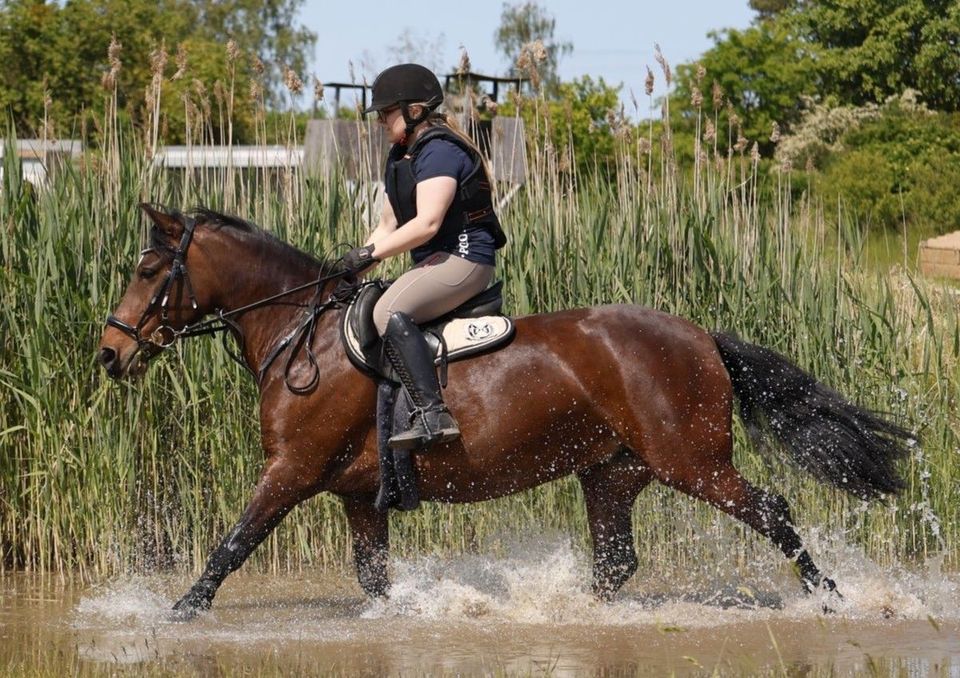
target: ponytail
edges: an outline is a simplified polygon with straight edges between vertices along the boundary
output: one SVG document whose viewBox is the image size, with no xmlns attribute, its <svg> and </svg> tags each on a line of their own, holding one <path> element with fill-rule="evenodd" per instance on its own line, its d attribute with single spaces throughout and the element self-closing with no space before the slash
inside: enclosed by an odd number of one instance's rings
<svg viewBox="0 0 960 678">
<path fill-rule="evenodd" d="M 476 143 L 460 126 L 454 117 L 447 114 L 435 111 L 431 111 L 427 117 L 426 121 L 429 127 L 443 127 L 452 133 L 462 141 L 467 146 L 474 151 L 479 161 L 482 165 L 488 181 L 492 187 L 493 183 L 491 179 L 493 176 L 486 158 Z"/>
</svg>

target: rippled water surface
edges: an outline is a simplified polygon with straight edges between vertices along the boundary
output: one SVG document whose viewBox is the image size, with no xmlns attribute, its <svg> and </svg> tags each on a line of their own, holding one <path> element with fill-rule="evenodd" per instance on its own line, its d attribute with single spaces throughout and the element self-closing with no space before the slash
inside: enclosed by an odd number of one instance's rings
<svg viewBox="0 0 960 678">
<path fill-rule="evenodd" d="M 960 578 L 926 567 L 923 572 L 885 571 L 862 562 L 836 571 L 844 600 L 801 596 L 797 584 L 782 573 L 766 583 L 674 581 L 653 583 L 650 578 L 636 577 L 612 604 L 597 603 L 589 594 L 586 558 L 563 541 L 524 546 L 498 556 L 395 560 L 392 569 L 394 588 L 389 601 L 367 601 L 350 576 L 316 573 L 279 576 L 234 574 L 224 585 L 211 611 L 192 623 L 169 622 L 168 609 L 192 581 L 185 574 L 120 578 L 90 586 L 25 575 L 9 575 L 0 581 L 0 670 L 8 674 L 243 674 L 486 675 L 752 674 L 960 676 Z M 836 608 L 833 615 L 822 614 L 824 601 Z"/>
</svg>

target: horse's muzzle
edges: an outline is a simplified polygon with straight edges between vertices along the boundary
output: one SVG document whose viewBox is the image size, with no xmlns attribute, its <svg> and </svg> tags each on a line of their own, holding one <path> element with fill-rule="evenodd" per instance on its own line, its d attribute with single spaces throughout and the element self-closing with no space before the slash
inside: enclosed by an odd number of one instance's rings
<svg viewBox="0 0 960 678">
<path fill-rule="evenodd" d="M 113 348 L 105 347 L 100 349 L 97 355 L 97 360 L 106 371 L 110 378 L 117 379 L 122 375 L 122 370 L 117 352 Z"/>
</svg>

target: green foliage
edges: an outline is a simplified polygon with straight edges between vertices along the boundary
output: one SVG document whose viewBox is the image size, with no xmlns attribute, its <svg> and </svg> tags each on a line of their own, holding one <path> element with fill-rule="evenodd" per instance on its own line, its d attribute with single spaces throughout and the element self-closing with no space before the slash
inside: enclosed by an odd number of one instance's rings
<svg viewBox="0 0 960 678">
<path fill-rule="evenodd" d="M 906 110 L 896 103 L 883 108 L 880 114 L 864 121 L 841 137 L 842 150 L 826 157 L 819 187 L 827 205 L 841 204 L 856 215 L 866 227 L 902 228 L 903 224 L 927 233 L 940 233 L 960 229 L 960 193 L 956 190 L 960 182 L 960 114 L 933 113 L 921 110 Z"/>
<path fill-rule="evenodd" d="M 935 110 L 960 111 L 960 3 L 950 0 L 839 0 L 831 1 L 753 0 L 750 5 L 758 11 L 758 18 L 750 28 L 713 33 L 714 44 L 699 60 L 707 74 L 700 86 L 705 99 L 710 100 L 714 82 L 719 85 L 742 122 L 746 138 L 759 141 L 765 154 L 772 150 L 768 138 L 774 121 L 787 131 L 803 115 L 802 99 L 806 97 L 826 106 L 878 104 L 909 89 L 919 91 L 921 100 Z M 695 107 L 690 101 L 697 85 L 696 64 L 678 67 L 677 88 L 671 100 L 671 108 L 682 115 L 678 123 L 692 119 Z"/>
<path fill-rule="evenodd" d="M 259 56 L 266 70 L 262 75 L 267 105 L 277 109 L 284 104 L 284 71 L 287 67 L 297 73 L 304 73 L 317 36 L 306 28 L 296 23 L 298 13 L 305 0 L 181 0 L 195 6 L 200 22 L 194 29 L 192 35 L 204 37 L 223 46 L 230 38 L 235 41 L 243 54 Z"/>
<path fill-rule="evenodd" d="M 549 143 L 561 159 L 561 167 L 565 170 L 575 169 L 582 173 L 588 173 L 596 169 L 608 174 L 616 165 L 617 134 L 625 131 L 627 123 L 616 114 L 619 107 L 618 87 L 609 85 L 601 78 L 595 81 L 588 75 L 570 82 L 558 84 L 554 97 L 516 100 L 500 107 L 499 112 L 503 115 L 515 115 L 519 100 L 519 113 L 524 120 L 530 145 L 540 146 Z"/>
<path fill-rule="evenodd" d="M 865 148 L 839 154 L 832 160 L 820 183 L 820 195 L 829 209 L 838 204 L 844 209 L 857 215 L 866 229 L 876 225 L 895 227 L 900 221 L 900 203 L 903 185 L 894 168 L 880 150 L 873 148 Z"/>
<path fill-rule="evenodd" d="M 749 0 L 748 4 L 753 10 L 757 12 L 759 17 L 764 19 L 773 17 L 795 6 L 798 0 Z"/>
<path fill-rule="evenodd" d="M 841 103 L 863 104 L 867 102 L 881 102 L 908 89 L 920 90 L 923 99 L 931 108 L 948 111 L 960 110 L 960 5 L 954 0 L 833 0 L 804 2 L 796 12 L 784 15 L 784 21 L 794 25 L 805 40 L 818 48 L 816 68 L 817 82 L 807 93 L 836 96 Z"/>
<path fill-rule="evenodd" d="M 255 110 L 258 103 L 250 99 L 249 92 L 253 80 L 245 62 L 232 59 L 222 44 L 198 37 L 190 37 L 180 45 L 186 58 L 184 75 L 176 78 L 178 69 L 176 63 L 169 63 L 164 70 L 166 78 L 163 82 L 160 100 L 160 113 L 163 120 L 163 141 L 173 144 L 186 142 L 185 134 L 188 117 L 192 128 L 190 141 L 196 143 L 202 140 L 212 144 L 243 143 L 255 137 Z"/>
<path fill-rule="evenodd" d="M 112 38 L 120 45 L 118 68 L 113 69 L 118 106 L 133 121 L 145 120 L 146 91 L 156 69 L 166 56 L 163 72 L 169 78 L 177 69 L 169 53 L 185 47 L 188 67 L 163 113 L 170 118 L 171 142 L 183 141 L 185 105 L 180 96 L 192 89 L 194 106 L 207 109 L 228 108 L 231 91 L 247 99 L 251 77 L 261 80 L 266 103 L 276 106 L 281 102 L 281 65 L 302 71 L 314 35 L 292 23 L 301 0 L 158 0 L 74 0 L 65 4 L 38 0 L 11 0 L 0 6 L 0 108 L 11 113 L 18 130 L 38 130 L 46 117 L 54 135 L 78 137 L 83 112 L 103 113 L 113 85 L 103 82 L 111 67 L 107 52 Z M 234 140 L 241 139 L 252 126 L 252 114 L 236 95 L 233 102 Z M 252 72 L 249 59 L 256 54 L 264 61 L 263 74 Z M 224 48 L 231 39 L 236 46 L 234 59 L 229 59 Z M 226 134 L 219 129 L 212 136 L 220 139 Z"/>
<path fill-rule="evenodd" d="M 181 34 L 192 21 L 178 0 L 168 0 L 158 3 L 143 0 L 131 3 L 108 0 L 88 0 L 61 4 L 36 0 L 13 0 L 0 6 L 0 62 L 5 66 L 0 72 L 0 106 L 12 113 L 19 129 L 38 129 L 43 121 L 46 100 L 50 118 L 68 129 L 73 125 L 77 114 L 101 101 L 101 77 L 107 69 L 107 51 L 112 35 L 128 46 L 124 55 L 126 63 L 120 72 L 118 84 L 121 108 L 130 103 L 130 110 L 143 101 L 143 92 L 150 79 L 150 51 L 159 45 L 159 36 Z"/>
<path fill-rule="evenodd" d="M 714 85 L 718 86 L 741 120 L 743 134 L 749 139 L 759 141 L 765 154 L 771 149 L 769 139 L 774 121 L 784 127 L 798 119 L 802 112 L 801 95 L 815 87 L 811 74 L 815 60 L 807 44 L 797 38 L 788 25 L 776 22 L 763 22 L 743 30 L 730 29 L 710 35 L 715 41 L 714 47 L 705 52 L 697 64 L 680 65 L 677 69 L 677 87 L 671 99 L 671 108 L 689 121 L 695 117 L 696 107 L 692 102 L 694 90 L 699 87 L 704 101 L 714 107 Z M 698 86 L 697 71 L 698 64 L 705 69 L 706 75 Z M 726 115 L 721 115 L 721 120 L 728 119 Z"/>
<path fill-rule="evenodd" d="M 494 36 L 496 47 L 511 65 L 511 74 L 519 74 L 517 63 L 523 47 L 535 41 L 542 41 L 545 52 L 545 59 L 538 65 L 539 77 L 550 90 L 558 84 L 557 69 L 560 58 L 574 50 L 571 42 L 559 42 L 554 39 L 556 20 L 542 7 L 536 2 L 529 0 L 520 4 L 503 3 L 500 24 Z"/>
</svg>

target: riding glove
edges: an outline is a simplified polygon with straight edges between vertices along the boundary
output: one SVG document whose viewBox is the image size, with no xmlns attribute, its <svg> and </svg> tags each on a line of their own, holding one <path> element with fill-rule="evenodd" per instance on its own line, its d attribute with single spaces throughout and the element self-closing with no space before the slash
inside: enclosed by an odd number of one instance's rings
<svg viewBox="0 0 960 678">
<path fill-rule="evenodd" d="M 375 247 L 374 243 L 361 247 L 356 247 L 347 252 L 342 258 L 341 262 L 345 270 L 351 273 L 358 273 L 380 260 L 374 257 L 372 253 Z"/>
</svg>

